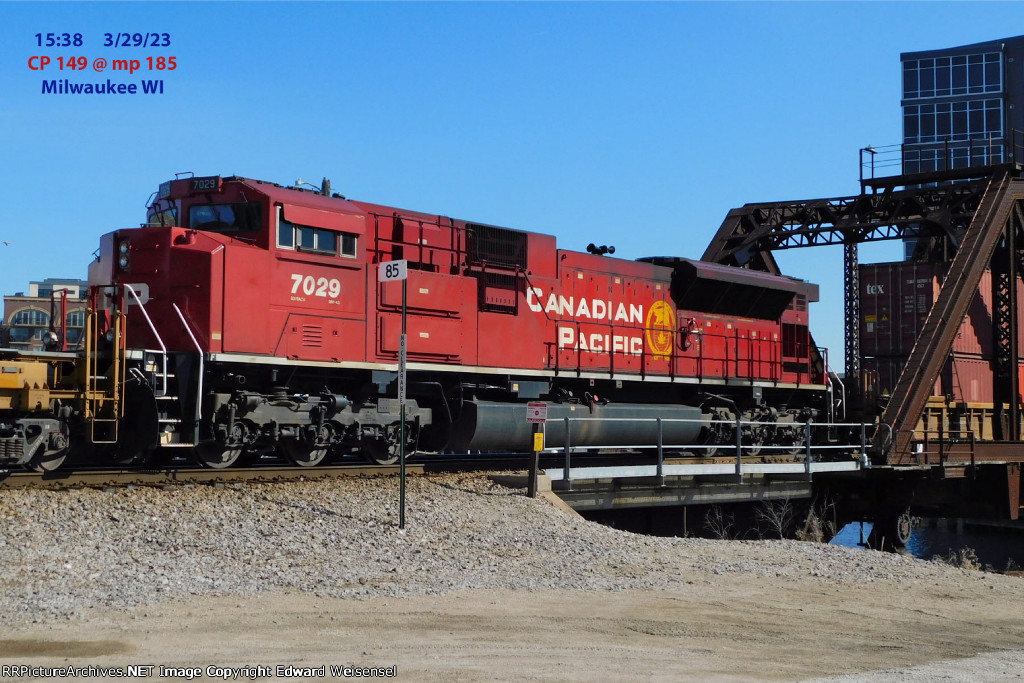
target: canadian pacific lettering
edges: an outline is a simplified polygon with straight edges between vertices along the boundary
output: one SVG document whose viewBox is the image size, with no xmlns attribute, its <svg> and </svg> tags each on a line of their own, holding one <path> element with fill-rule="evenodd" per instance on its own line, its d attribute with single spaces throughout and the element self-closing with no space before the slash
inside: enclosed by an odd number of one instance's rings
<svg viewBox="0 0 1024 683">
<path fill-rule="evenodd" d="M 580 297 L 558 295 L 552 292 L 542 305 L 543 292 L 538 288 L 527 288 L 526 295 L 528 308 L 537 313 L 572 318 L 573 321 L 559 321 L 557 335 L 559 348 L 600 353 L 614 353 L 638 356 L 643 354 L 643 340 L 642 331 L 644 316 L 643 305 Z M 591 332 L 580 326 L 563 324 L 576 321 L 583 322 L 608 321 L 621 324 L 620 334 L 614 334 L 609 331 Z"/>
</svg>

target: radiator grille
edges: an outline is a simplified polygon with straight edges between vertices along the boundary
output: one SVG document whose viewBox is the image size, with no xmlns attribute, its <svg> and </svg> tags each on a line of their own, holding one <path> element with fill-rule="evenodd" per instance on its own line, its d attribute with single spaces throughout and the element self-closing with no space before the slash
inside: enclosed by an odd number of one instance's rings
<svg viewBox="0 0 1024 683">
<path fill-rule="evenodd" d="M 470 230 L 470 244 L 469 255 L 471 264 L 477 265 L 485 264 L 513 269 L 517 267 L 525 270 L 527 266 L 527 234 L 519 231 L 483 225 L 473 224 L 467 226 Z"/>
<path fill-rule="evenodd" d="M 302 345 L 306 347 L 317 348 L 321 348 L 323 344 L 323 330 L 321 326 L 317 325 L 303 325 L 301 334 L 302 340 Z"/>
</svg>

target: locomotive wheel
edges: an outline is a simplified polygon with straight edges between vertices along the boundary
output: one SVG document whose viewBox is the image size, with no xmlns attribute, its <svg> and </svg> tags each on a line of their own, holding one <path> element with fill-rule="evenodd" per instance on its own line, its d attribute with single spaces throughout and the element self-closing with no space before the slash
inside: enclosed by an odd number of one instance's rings
<svg viewBox="0 0 1024 683">
<path fill-rule="evenodd" d="M 398 462 L 400 456 L 397 441 L 385 439 L 377 439 L 366 444 L 363 450 L 364 455 L 372 462 L 379 465 L 392 465 Z"/>
<path fill-rule="evenodd" d="M 45 448 L 40 448 L 41 453 L 37 453 L 25 465 L 26 469 L 42 473 L 56 470 L 62 465 L 69 451 L 69 428 L 62 422 L 60 426 L 60 435 L 55 434 L 50 437 L 50 445 L 60 449 L 45 455 Z"/>
<path fill-rule="evenodd" d="M 59 468 L 63 463 L 67 454 L 67 449 L 56 453 L 41 456 L 39 455 L 33 457 L 25 466 L 29 469 L 40 473 L 53 471 Z"/>
<path fill-rule="evenodd" d="M 772 444 L 774 436 L 773 430 L 769 426 L 763 425 L 756 425 L 751 428 L 749 434 L 744 434 L 744 441 L 743 454 L 750 456 L 760 456 L 764 446 Z"/>
<path fill-rule="evenodd" d="M 202 466 L 214 469 L 220 469 L 229 467 L 235 464 L 242 455 L 243 449 L 242 445 L 225 446 L 214 441 L 209 443 L 199 444 L 196 448 L 196 458 Z"/>
<path fill-rule="evenodd" d="M 289 439 L 283 442 L 282 449 L 286 458 L 295 465 L 312 467 L 318 465 L 326 458 L 329 449 L 328 446 L 320 446 L 320 447 L 293 439 Z"/>
<path fill-rule="evenodd" d="M 400 440 L 399 427 L 393 425 L 386 428 L 384 437 L 368 442 L 363 449 L 364 455 L 372 462 L 379 465 L 392 465 L 398 462 L 400 458 Z M 412 447 L 416 441 L 409 439 L 406 444 L 406 455 L 407 459 L 413 452 Z M 406 431 L 407 439 L 411 433 L 411 426 L 407 424 Z"/>
<path fill-rule="evenodd" d="M 201 466 L 216 470 L 223 469 L 237 463 L 242 456 L 243 445 L 226 445 L 213 441 L 206 443 L 201 443 L 196 446 L 196 458 Z"/>
<path fill-rule="evenodd" d="M 219 440 L 200 443 L 195 448 L 196 457 L 201 465 L 215 469 L 227 468 L 235 464 L 244 453 L 246 436 L 248 431 L 245 424 L 239 421 L 234 423 L 230 428 L 223 441 Z"/>
</svg>

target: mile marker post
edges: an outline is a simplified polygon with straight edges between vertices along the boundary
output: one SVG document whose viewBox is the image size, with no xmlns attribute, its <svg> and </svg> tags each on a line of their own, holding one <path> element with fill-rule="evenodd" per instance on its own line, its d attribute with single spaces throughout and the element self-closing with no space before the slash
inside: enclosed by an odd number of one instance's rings
<svg viewBox="0 0 1024 683">
<path fill-rule="evenodd" d="M 407 260 L 398 260 L 381 263 L 378 272 L 378 281 L 383 282 L 402 280 L 402 327 L 400 339 L 399 352 L 398 385 L 397 390 L 400 407 L 400 512 L 399 529 L 405 529 L 405 490 L 406 486 L 405 441 L 405 426 L 407 338 L 407 282 L 408 264 Z"/>
<path fill-rule="evenodd" d="M 544 437 L 543 426 L 547 418 L 547 403 L 527 403 L 527 421 L 533 425 L 533 455 L 530 473 L 528 480 L 528 497 L 536 498 L 538 491 L 539 465 L 539 453 L 544 447 Z"/>
</svg>

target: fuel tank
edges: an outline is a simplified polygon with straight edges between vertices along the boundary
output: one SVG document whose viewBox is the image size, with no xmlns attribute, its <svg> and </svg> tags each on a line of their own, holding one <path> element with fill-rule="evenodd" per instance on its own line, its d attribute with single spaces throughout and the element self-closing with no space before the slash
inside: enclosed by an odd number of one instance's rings
<svg viewBox="0 0 1024 683">
<path fill-rule="evenodd" d="M 565 444 L 565 418 L 569 417 L 571 444 L 575 446 L 655 446 L 657 442 L 657 418 L 662 418 L 663 445 L 699 443 L 702 429 L 709 418 L 697 407 L 682 405 L 654 405 L 625 403 L 587 406 L 578 404 L 548 403 L 545 443 L 551 448 Z M 527 405 L 473 400 L 464 403 L 461 417 L 452 426 L 452 435 L 447 448 L 451 450 L 512 450 L 529 451 L 532 447 L 533 424 L 526 422 Z"/>
</svg>

